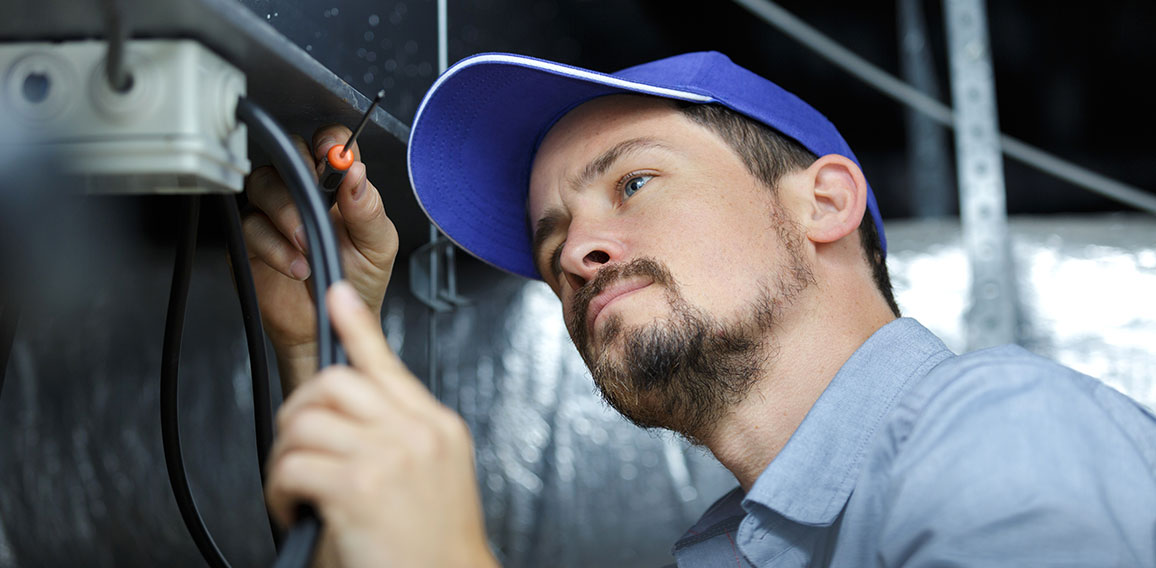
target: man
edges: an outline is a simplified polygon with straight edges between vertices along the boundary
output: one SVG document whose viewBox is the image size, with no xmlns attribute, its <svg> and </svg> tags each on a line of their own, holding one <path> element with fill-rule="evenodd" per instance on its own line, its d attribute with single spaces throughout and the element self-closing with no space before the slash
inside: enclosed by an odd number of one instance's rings
<svg viewBox="0 0 1156 568">
<path fill-rule="evenodd" d="M 883 225 L 872 192 L 851 151 L 832 125 L 806 103 L 715 53 L 695 53 L 648 63 L 610 76 L 519 56 L 488 54 L 461 61 L 436 82 L 417 113 L 410 144 L 410 175 L 425 212 L 460 246 L 501 269 L 545 281 L 561 299 L 567 327 L 606 401 L 639 426 L 669 428 L 708 448 L 739 481 L 674 547 L 680 566 L 927 565 L 1156 565 L 1156 416 L 1092 379 L 1011 346 L 957 357 L 915 320 L 899 318 L 886 275 Z M 486 549 L 467 430 L 426 392 L 385 345 L 377 317 L 396 241 L 361 168 L 340 190 L 337 216 L 353 286 L 339 285 L 329 293 L 334 323 L 349 352 L 352 368 L 327 369 L 298 387 L 279 414 L 280 434 L 271 459 L 268 499 L 276 515 L 286 522 L 295 501 L 315 502 L 325 520 L 336 561 L 345 566 L 483 566 L 495 563 Z M 256 266 L 277 282 L 300 287 L 301 244 L 292 240 L 298 223 L 272 176 L 250 187 L 268 215 L 250 223 Z M 309 373 L 300 353 L 308 351 L 310 327 L 272 314 L 269 323 L 279 357 L 297 380 Z M 264 313 L 290 298 L 266 280 L 259 283 Z M 333 144 L 317 141 L 314 157 Z M 302 288 L 291 305 L 306 302 Z"/>
</svg>

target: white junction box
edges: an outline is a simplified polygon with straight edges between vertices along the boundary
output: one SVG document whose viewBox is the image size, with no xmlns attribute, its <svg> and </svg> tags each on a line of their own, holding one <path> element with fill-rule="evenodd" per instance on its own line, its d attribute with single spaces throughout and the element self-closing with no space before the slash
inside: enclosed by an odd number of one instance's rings
<svg viewBox="0 0 1156 568">
<path fill-rule="evenodd" d="M 34 145 L 38 154 L 48 155 L 81 191 L 89 193 L 204 193 L 239 192 L 250 168 L 245 127 L 235 119 L 236 100 L 246 92 L 244 74 L 194 40 L 133 40 L 126 43 L 124 64 L 132 82 L 123 93 L 112 88 L 106 72 L 107 43 L 102 41 L 0 44 L 0 135 L 0 145 L 15 143 Z"/>
</svg>

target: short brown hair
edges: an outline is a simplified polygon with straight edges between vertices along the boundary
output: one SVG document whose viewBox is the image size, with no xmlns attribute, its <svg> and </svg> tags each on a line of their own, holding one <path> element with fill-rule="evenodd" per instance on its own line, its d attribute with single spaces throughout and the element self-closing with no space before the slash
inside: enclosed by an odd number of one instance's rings
<svg viewBox="0 0 1156 568">
<path fill-rule="evenodd" d="M 688 118 L 719 135 L 737 154 L 751 173 L 774 192 L 782 175 L 809 167 L 818 157 L 793 139 L 764 124 L 717 104 L 702 104 L 677 101 L 676 106 Z M 895 316 L 900 317 L 900 311 L 895 301 L 877 228 L 869 215 L 865 215 L 859 226 L 859 236 L 864 257 L 872 271 L 874 281 Z"/>
</svg>

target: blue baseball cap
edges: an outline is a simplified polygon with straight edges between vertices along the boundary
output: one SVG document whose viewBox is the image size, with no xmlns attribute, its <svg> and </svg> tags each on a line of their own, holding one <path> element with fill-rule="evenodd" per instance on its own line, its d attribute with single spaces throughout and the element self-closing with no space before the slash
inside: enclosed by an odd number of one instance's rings
<svg viewBox="0 0 1156 568">
<path fill-rule="evenodd" d="M 530 173 L 535 151 L 549 129 L 570 110 L 594 98 L 614 94 L 641 94 L 697 103 L 717 103 L 771 127 L 793 139 L 818 156 L 837 153 L 859 163 L 845 141 L 828 119 L 802 100 L 769 81 L 733 63 L 728 57 L 715 51 L 678 55 L 607 74 L 520 55 L 499 53 L 480 54 L 459 61 L 439 77 L 420 104 L 410 134 L 407 157 L 410 179 L 420 206 L 435 225 L 458 246 L 495 267 L 533 279 L 541 279 L 531 255 L 531 228 L 527 212 Z M 882 220 L 874 194 L 868 187 L 867 205 L 885 252 L 886 248 Z"/>
</svg>

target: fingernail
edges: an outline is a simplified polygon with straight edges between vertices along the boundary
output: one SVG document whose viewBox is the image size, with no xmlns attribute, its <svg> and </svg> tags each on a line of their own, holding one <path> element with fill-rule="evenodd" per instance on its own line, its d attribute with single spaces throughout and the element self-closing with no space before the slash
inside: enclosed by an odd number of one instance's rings
<svg viewBox="0 0 1156 568">
<path fill-rule="evenodd" d="M 363 177 L 360 182 L 353 190 L 351 197 L 355 202 L 359 200 L 364 196 L 366 192 L 367 182 L 367 178 Z"/>
<path fill-rule="evenodd" d="M 299 248 L 303 252 L 308 252 L 308 244 L 306 236 L 304 226 L 297 228 L 294 234 L 294 238 Z"/>
<path fill-rule="evenodd" d="M 293 276 L 299 280 L 305 280 L 310 276 L 311 272 L 308 264 L 305 260 L 298 258 L 291 263 L 290 270 Z"/>
</svg>

